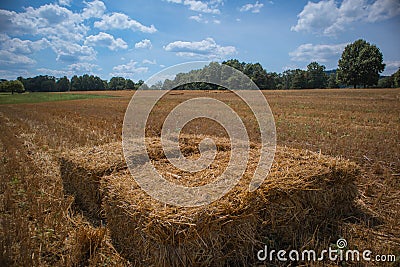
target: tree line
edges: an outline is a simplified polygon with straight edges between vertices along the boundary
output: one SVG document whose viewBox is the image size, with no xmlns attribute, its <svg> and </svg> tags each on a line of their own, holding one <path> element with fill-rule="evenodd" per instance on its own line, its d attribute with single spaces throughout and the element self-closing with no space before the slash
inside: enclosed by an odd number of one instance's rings
<svg viewBox="0 0 400 267">
<path fill-rule="evenodd" d="M 395 88 L 400 87 L 400 69 L 391 76 L 379 76 L 385 67 L 381 51 L 374 45 L 360 39 L 346 46 L 338 63 L 338 69 L 327 71 L 325 66 L 315 62 L 308 64 L 306 70 L 298 69 L 289 69 L 281 73 L 269 72 L 259 63 L 246 63 L 233 58 L 221 63 L 236 69 L 248 76 L 260 89 L 301 89 L 355 87 L 364 87 Z M 53 92 L 76 91 L 137 89 L 145 83 L 141 80 L 135 83 L 130 79 L 119 77 L 112 77 L 109 82 L 93 75 L 85 74 L 81 76 L 74 75 L 70 81 L 66 76 L 59 78 L 53 76 L 41 75 L 31 78 L 18 77 L 16 81 L 0 80 L 0 92 L 21 92 L 25 91 L 36 92 Z M 172 80 L 167 80 L 153 85 L 148 89 L 184 89 L 201 90 L 224 89 L 214 84 L 198 83 L 184 84 L 186 82 L 201 79 L 201 77 L 212 77 L 216 81 L 222 81 L 230 88 L 251 88 L 251 84 L 246 84 L 246 82 L 226 68 L 220 68 L 218 63 L 213 62 L 199 70 L 193 70 L 188 73 L 180 73 Z M 177 87 L 173 85 L 185 84 Z"/>
<path fill-rule="evenodd" d="M 36 92 L 54 92 L 77 91 L 109 90 L 116 90 L 137 89 L 144 83 L 141 79 L 136 83 L 130 79 L 126 79 L 122 77 L 112 77 L 110 81 L 104 80 L 97 76 L 85 74 L 81 76 L 74 75 L 70 81 L 66 76 L 59 78 L 52 76 L 44 75 L 40 75 L 28 78 L 18 77 L 16 81 L 12 81 L 0 80 L 0 91 L 7 92 L 7 91 L 11 92 L 11 89 L 3 90 L 1 89 L 11 82 L 17 90 L 13 91 L 22 93 L 23 91 Z"/>
<path fill-rule="evenodd" d="M 325 88 L 329 85 L 332 85 L 332 88 L 338 88 L 337 84 L 329 83 L 331 77 L 325 71 L 325 66 L 321 65 L 316 62 L 312 62 L 307 66 L 307 70 L 296 69 L 294 70 L 287 70 L 281 74 L 274 72 L 267 72 L 260 63 L 249 63 L 241 62 L 236 59 L 232 59 L 221 63 L 224 65 L 229 66 L 240 71 L 250 78 L 257 86 L 260 90 L 272 89 L 270 90 L 283 89 Z M 172 80 L 165 80 L 163 84 L 155 84 L 149 89 L 167 89 L 172 88 L 185 90 L 209 90 L 224 89 L 212 84 L 199 82 L 187 84 L 185 82 L 199 80 L 203 77 L 208 77 L 211 81 L 215 81 L 220 84 L 222 83 L 228 87 L 234 89 L 242 89 L 251 88 L 252 84 L 245 84 L 249 80 L 242 79 L 240 75 L 235 75 L 230 68 L 223 68 L 219 63 L 213 62 L 199 70 L 194 70 L 187 73 L 180 73 Z M 179 86 L 175 85 L 182 84 Z"/>
<path fill-rule="evenodd" d="M 299 69 L 287 70 L 280 74 L 273 72 L 267 72 L 260 63 L 246 63 L 233 59 L 221 63 L 234 68 L 245 74 L 261 89 L 298 89 L 331 88 L 356 87 L 395 88 L 400 87 L 400 67 L 397 72 L 390 76 L 385 77 L 380 75 L 384 70 L 383 55 L 378 47 L 369 43 L 362 39 L 360 39 L 346 46 L 338 63 L 338 67 L 336 70 L 326 71 L 326 67 L 316 62 L 312 62 L 308 65 L 306 70 Z M 220 77 L 213 80 L 225 81 L 228 86 L 233 86 L 245 88 L 241 83 L 240 78 L 227 75 L 221 72 L 230 72 L 223 69 L 219 71 L 215 64 L 219 63 L 212 63 L 200 70 L 192 71 L 185 74 L 178 74 L 173 81 L 166 80 L 163 85 L 158 84 L 153 85 L 154 89 L 170 88 L 174 84 L 181 84 L 186 80 L 196 80 L 197 77 L 211 77 L 217 75 Z M 200 83 L 196 83 L 191 85 L 182 85 L 177 89 L 221 89 L 210 84 Z"/>
<path fill-rule="evenodd" d="M 240 62 L 236 59 L 231 59 L 222 63 L 238 70 L 247 75 L 257 86 L 260 90 L 308 89 L 323 88 L 343 88 L 349 86 L 339 78 L 339 70 L 334 70 L 326 71 L 325 66 L 313 61 L 308 65 L 306 70 L 297 69 L 291 70 L 287 70 L 280 74 L 273 72 L 268 72 L 258 63 L 250 63 Z M 199 80 L 203 77 L 208 77 L 213 81 L 217 81 L 220 85 L 223 80 L 223 84 L 232 89 L 248 89 L 252 88 L 252 84 L 244 84 L 240 77 L 230 73 L 228 68 L 220 68 L 219 63 L 213 62 L 199 70 L 194 70 L 187 73 L 180 73 L 172 80 L 166 79 L 163 84 L 160 82 L 150 87 L 150 89 L 170 89 L 172 88 L 180 90 L 210 90 L 227 89 L 216 85 L 202 82 L 188 83 L 186 82 Z M 377 78 L 379 80 L 368 84 L 359 84 L 363 87 L 386 88 L 396 88 L 400 87 L 400 68 L 396 73 L 390 76 Z M 357 87 L 359 83 L 355 86 L 350 84 L 351 87 Z"/>
</svg>

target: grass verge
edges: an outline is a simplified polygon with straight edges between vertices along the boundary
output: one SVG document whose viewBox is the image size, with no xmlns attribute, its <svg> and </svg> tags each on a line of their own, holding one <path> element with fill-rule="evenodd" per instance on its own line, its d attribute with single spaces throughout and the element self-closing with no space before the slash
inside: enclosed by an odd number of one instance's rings
<svg viewBox="0 0 400 267">
<path fill-rule="evenodd" d="M 105 95 L 84 94 L 72 93 L 60 93 L 40 92 L 35 93 L 31 93 L 15 94 L 6 93 L 0 94 L 0 104 L 12 104 L 31 103 L 48 102 L 59 101 L 80 100 L 84 99 L 101 98 L 107 98 L 115 96 Z"/>
</svg>

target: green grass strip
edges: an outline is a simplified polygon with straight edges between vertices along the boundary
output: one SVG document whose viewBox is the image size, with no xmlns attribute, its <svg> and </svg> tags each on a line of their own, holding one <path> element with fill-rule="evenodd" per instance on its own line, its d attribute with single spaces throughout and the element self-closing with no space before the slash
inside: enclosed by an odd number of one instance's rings
<svg viewBox="0 0 400 267">
<path fill-rule="evenodd" d="M 87 94 L 63 93 L 38 92 L 33 93 L 26 93 L 20 94 L 14 93 L 13 95 L 10 93 L 0 93 L 0 104 L 12 104 L 33 103 L 48 102 L 59 101 L 80 100 L 84 99 L 103 98 L 111 98 L 116 96 L 105 95 Z"/>
</svg>

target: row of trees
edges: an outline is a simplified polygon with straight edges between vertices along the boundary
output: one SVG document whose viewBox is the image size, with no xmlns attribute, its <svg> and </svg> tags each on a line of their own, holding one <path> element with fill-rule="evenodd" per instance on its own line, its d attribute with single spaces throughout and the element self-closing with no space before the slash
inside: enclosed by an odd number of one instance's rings
<svg viewBox="0 0 400 267">
<path fill-rule="evenodd" d="M 44 75 L 40 75 L 32 78 L 28 78 L 18 77 L 17 81 L 21 83 L 26 91 L 35 92 L 54 92 L 77 91 L 105 90 L 114 90 L 137 89 L 144 83 L 141 79 L 136 83 L 130 79 L 126 79 L 121 77 L 115 77 L 111 78 L 109 82 L 106 81 L 97 76 L 85 74 L 81 76 L 74 75 L 70 81 L 66 76 L 59 78 L 52 76 Z"/>
<path fill-rule="evenodd" d="M 321 65 L 316 62 L 312 62 L 307 66 L 307 70 L 296 69 L 292 70 L 287 70 L 280 74 L 273 72 L 268 72 L 258 63 L 250 63 L 240 62 L 234 59 L 222 63 L 239 70 L 245 74 L 261 89 L 294 89 L 335 88 L 346 87 L 346 84 L 342 83 L 338 78 L 338 70 L 325 71 L 325 66 Z M 196 82 L 197 83 L 186 84 L 190 81 L 202 80 L 203 77 L 208 77 L 208 79 L 219 83 L 222 81 L 228 87 L 234 89 L 250 89 L 252 84 L 247 84 L 238 77 L 232 74 L 228 68 L 221 68 L 218 63 L 213 62 L 199 70 L 195 70 L 188 73 L 181 73 L 176 76 L 174 80 L 166 80 L 162 83 L 155 84 L 149 89 L 169 89 L 174 88 L 184 90 L 209 90 L 224 89 L 212 84 Z M 385 88 L 400 87 L 400 70 L 391 76 L 387 77 L 382 77 L 374 87 Z M 177 87 L 175 86 L 179 84 L 185 84 Z"/>
<path fill-rule="evenodd" d="M 330 85 L 334 88 L 338 88 L 337 83 L 331 83 L 332 77 L 325 72 L 325 66 L 321 65 L 316 62 L 312 62 L 307 66 L 307 70 L 302 70 L 298 69 L 285 71 L 281 74 L 274 72 L 267 72 L 260 63 L 249 63 L 241 62 L 236 59 L 232 59 L 221 63 L 236 69 L 248 76 L 260 89 L 291 89 L 314 88 L 325 88 Z M 188 73 L 179 73 L 174 80 L 165 80 L 163 84 L 159 83 L 149 89 L 167 89 L 174 88 L 177 84 L 184 84 L 176 88 L 176 89 L 199 90 L 203 90 L 222 89 L 212 84 L 206 83 L 199 83 L 185 84 L 190 81 L 202 80 L 206 77 L 211 81 L 225 84 L 228 87 L 234 89 L 247 89 L 251 88 L 252 84 L 246 84 L 247 81 L 242 79 L 240 76 L 234 74 L 230 68 L 225 68 L 218 63 L 213 62 L 199 70 L 193 70 Z"/>
<path fill-rule="evenodd" d="M 306 70 L 297 69 L 291 70 L 287 70 L 280 74 L 273 72 L 267 72 L 260 63 L 250 63 L 240 62 L 236 59 L 227 60 L 222 63 L 238 70 L 245 74 L 261 89 L 275 89 L 334 88 L 351 86 L 355 88 L 360 86 L 365 87 L 383 87 L 387 88 L 396 87 L 400 87 L 400 68 L 394 75 L 387 77 L 381 77 L 380 73 L 384 71 L 385 66 L 382 53 L 375 45 L 372 45 L 364 40 L 360 39 L 346 46 L 338 63 L 338 70 L 326 71 L 325 66 L 313 61 L 308 65 Z M 235 87 L 244 88 L 246 85 L 241 84 L 240 78 L 229 76 L 229 71 L 221 67 L 219 71 L 215 66 L 219 63 L 212 63 L 201 70 L 194 71 L 184 74 L 178 74 L 173 81 L 166 80 L 164 85 L 156 85 L 155 88 L 171 88 L 171 84 L 175 84 L 187 80 L 196 80 L 197 77 L 211 77 L 217 81 L 225 81 L 230 88 Z M 197 83 L 196 84 L 180 86 L 180 89 L 214 89 L 218 88 L 209 84 Z M 218 78 L 213 77 L 220 75 Z"/>
<path fill-rule="evenodd" d="M 400 88 L 400 68 L 397 72 L 390 76 L 380 78 L 377 86 L 379 88 Z"/>
</svg>

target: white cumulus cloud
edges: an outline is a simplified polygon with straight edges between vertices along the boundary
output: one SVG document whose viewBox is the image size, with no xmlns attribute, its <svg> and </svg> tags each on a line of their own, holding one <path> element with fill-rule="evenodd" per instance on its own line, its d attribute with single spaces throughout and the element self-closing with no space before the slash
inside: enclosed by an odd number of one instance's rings
<svg viewBox="0 0 400 267">
<path fill-rule="evenodd" d="M 345 0 L 338 5 L 334 0 L 323 0 L 318 2 L 308 2 L 301 12 L 298 15 L 298 20 L 296 25 L 291 27 L 291 31 L 303 31 L 326 35 L 335 35 L 349 27 L 353 23 L 358 21 L 365 22 L 373 22 L 388 19 L 400 15 L 400 1 L 396 0 L 376 0 L 371 3 L 371 1 L 363 0 Z"/>
<path fill-rule="evenodd" d="M 0 34 L 0 49 L 2 50 L 6 50 L 12 53 L 23 54 L 31 54 L 35 52 L 46 48 L 49 46 L 49 42 L 47 39 L 43 38 L 39 40 L 35 41 L 27 40 L 22 40 L 18 38 L 10 38 L 8 35 L 4 34 Z"/>
<path fill-rule="evenodd" d="M 156 60 L 150 61 L 152 60 L 144 59 L 142 62 L 142 64 L 148 64 L 153 65 L 157 64 Z"/>
<path fill-rule="evenodd" d="M 101 69 L 98 65 L 86 62 L 80 62 L 78 63 L 70 64 L 68 67 L 68 69 L 76 73 L 77 72 L 86 72 L 92 73 L 94 69 L 101 70 Z"/>
<path fill-rule="evenodd" d="M 177 4 L 182 4 L 189 7 L 190 10 L 203 13 L 219 14 L 221 13 L 218 7 L 223 4 L 223 1 L 211 1 L 207 2 L 195 0 L 167 0 L 167 2 L 169 2 Z"/>
<path fill-rule="evenodd" d="M 18 13 L 14 11 L 0 10 L 0 30 L 5 33 L 20 34 L 27 34 L 45 36 L 56 36 L 71 40 L 80 40 L 85 35 L 89 28 L 85 25 L 84 25 L 80 14 L 75 13 L 68 9 L 55 4 L 47 4 L 37 8 L 29 7 L 25 8 L 25 11 Z"/>
<path fill-rule="evenodd" d="M 4 50 L 0 50 L 0 65 L 5 66 L 15 65 L 19 64 L 28 65 L 32 65 L 36 63 L 36 61 L 32 59 L 25 55 L 17 54 Z"/>
<path fill-rule="evenodd" d="M 113 35 L 107 34 L 109 33 L 100 32 L 99 34 L 95 35 L 91 35 L 87 37 L 84 43 L 85 45 L 92 46 L 102 46 L 107 47 L 111 50 L 114 51 L 120 49 L 127 49 L 128 47 L 127 43 L 122 39 L 120 38 L 115 39 Z"/>
<path fill-rule="evenodd" d="M 138 62 L 131 60 L 131 61 L 125 64 L 118 65 L 113 67 L 113 72 L 109 74 L 111 75 L 109 76 L 120 76 L 133 79 L 135 75 L 148 72 L 148 68 L 146 67 L 141 67 L 137 66 Z"/>
<path fill-rule="evenodd" d="M 255 1 L 257 2 L 253 4 L 250 3 L 243 5 L 240 9 L 241 12 L 245 12 L 249 11 L 253 13 L 259 13 L 261 9 L 264 5 L 264 4 L 258 2 L 260 1 Z"/>
<path fill-rule="evenodd" d="M 189 19 L 193 20 L 200 23 L 206 23 L 207 25 L 208 21 L 208 20 L 205 19 L 202 15 L 203 14 L 197 14 L 199 15 L 194 15 L 189 17 Z"/>
<path fill-rule="evenodd" d="M 188 18 L 190 19 L 200 23 L 208 24 L 209 22 L 209 20 L 205 18 L 202 14 L 197 14 L 199 15 L 193 15 Z M 215 24 L 220 24 L 221 22 L 220 20 L 216 19 L 212 19 L 211 21 Z"/>
<path fill-rule="evenodd" d="M 51 41 L 51 47 L 57 55 L 57 59 L 55 60 L 73 64 L 82 61 L 90 61 L 95 59 L 97 54 L 93 48 L 86 45 L 81 45 L 77 43 L 73 43 L 59 38 L 53 38 Z"/>
<path fill-rule="evenodd" d="M 315 45 L 308 43 L 310 44 L 303 44 L 298 47 L 293 51 L 289 53 L 289 55 L 293 61 L 300 61 L 309 62 L 313 61 L 322 62 L 327 62 L 331 59 L 335 58 L 339 59 L 347 43 L 337 44 L 319 44 Z"/>
<path fill-rule="evenodd" d="M 49 46 L 49 42 L 47 39 L 43 38 L 39 40 L 35 41 L 27 40 L 22 40 L 18 38 L 11 38 L 7 35 L 2 33 L 0 35 L 0 65 L 16 65 L 18 64 L 31 65 L 37 62 L 28 56 Z"/>
<path fill-rule="evenodd" d="M 101 18 L 106 10 L 106 6 L 105 5 L 102 1 L 96 0 L 91 2 L 86 2 L 86 5 L 87 7 L 83 9 L 82 16 L 84 19 L 93 18 Z"/>
<path fill-rule="evenodd" d="M 151 49 L 152 48 L 152 44 L 150 40 L 146 39 L 142 40 L 141 41 L 136 43 L 135 45 L 135 49 L 136 48 Z"/>
<path fill-rule="evenodd" d="M 378 0 L 373 3 L 373 4 L 369 6 L 368 13 L 366 20 L 370 22 L 373 22 L 381 20 L 389 19 L 396 16 L 400 14 L 400 1 L 396 0 Z"/>
<path fill-rule="evenodd" d="M 157 31 L 157 30 L 154 26 L 154 25 L 149 26 L 145 26 L 139 22 L 122 13 L 111 13 L 113 14 L 103 16 L 101 21 L 97 21 L 94 23 L 94 27 L 104 30 L 113 29 L 130 29 L 134 31 L 140 31 L 146 33 L 153 33 Z"/>
<path fill-rule="evenodd" d="M 66 6 L 70 6 L 71 4 L 71 0 L 60 0 L 58 1 L 59 5 Z"/>
<path fill-rule="evenodd" d="M 164 50 L 170 52 L 175 52 L 178 56 L 191 57 L 213 59 L 220 59 L 236 54 L 237 52 L 236 48 L 232 46 L 223 46 L 219 45 L 215 42 L 213 38 L 206 38 L 205 40 L 192 42 L 186 41 L 177 41 L 167 44 L 169 45 L 164 46 Z"/>
<path fill-rule="evenodd" d="M 65 63 L 68 68 L 60 71 L 70 72 L 74 70 L 79 71 L 89 71 L 97 66 L 90 62 L 96 59 L 97 55 L 96 48 L 102 46 L 114 51 L 120 49 L 128 49 L 128 44 L 122 39 L 107 33 L 106 29 L 129 29 L 146 33 L 153 33 L 157 31 L 154 25 L 146 26 L 123 13 L 115 13 L 107 12 L 107 8 L 102 0 L 84 0 L 80 10 L 71 8 L 72 0 L 56 0 L 50 3 L 25 7 L 21 10 L 15 11 L 0 9 L 0 66 L 9 71 L 0 71 L 6 77 L 10 77 L 11 70 L 15 75 L 19 73 L 29 73 L 24 71 L 36 64 L 35 55 L 39 51 L 50 48 L 55 54 L 55 58 L 48 60 L 54 60 Z M 148 47 L 150 41 L 145 40 L 136 46 Z M 142 68 L 136 67 L 136 71 L 146 71 Z M 48 69 L 50 73 L 56 73 L 56 70 Z M 39 70 L 43 66 L 36 66 L 35 71 Z"/>
<path fill-rule="evenodd" d="M 386 63 L 384 74 L 386 75 L 390 75 L 394 73 L 400 69 L 400 60 L 394 61 L 384 61 L 385 65 Z"/>
</svg>

